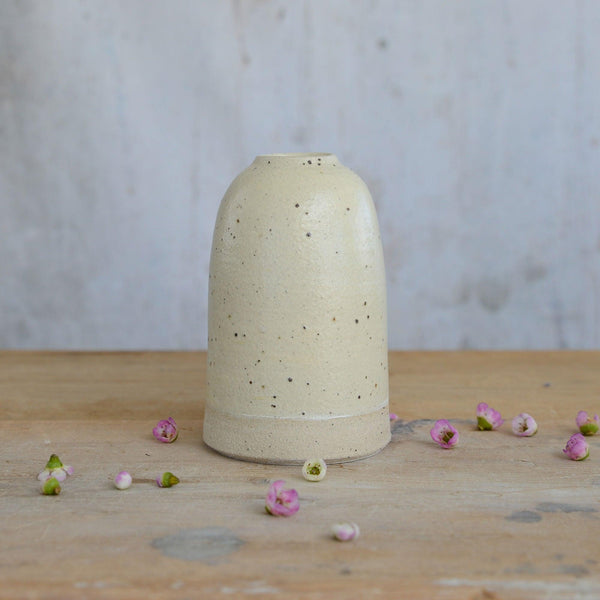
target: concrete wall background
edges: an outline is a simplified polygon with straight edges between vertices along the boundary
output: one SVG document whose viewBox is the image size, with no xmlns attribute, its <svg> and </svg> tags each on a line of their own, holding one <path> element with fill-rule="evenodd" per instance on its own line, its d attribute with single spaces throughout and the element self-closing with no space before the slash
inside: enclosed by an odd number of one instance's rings
<svg viewBox="0 0 600 600">
<path fill-rule="evenodd" d="M 331 151 L 367 181 L 378 207 L 388 270 L 390 347 L 397 348 L 591 348 L 600 345 L 600 3 L 594 0 L 386 1 L 311 0 L 117 1 L 6 0 L 0 4 L 0 348 L 206 348 L 207 273 L 213 224 L 220 199 L 234 176 L 262 152 Z"/>
</svg>

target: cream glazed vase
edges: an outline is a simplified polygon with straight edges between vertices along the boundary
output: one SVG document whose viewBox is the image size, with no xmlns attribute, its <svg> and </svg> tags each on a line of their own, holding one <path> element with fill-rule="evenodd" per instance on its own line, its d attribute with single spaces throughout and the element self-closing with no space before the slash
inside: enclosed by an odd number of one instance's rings
<svg viewBox="0 0 600 600">
<path fill-rule="evenodd" d="M 239 459 L 265 463 L 296 464 L 314 456 L 335 463 L 365 458 L 381 450 L 390 440 L 388 386 L 386 290 L 382 247 L 375 208 L 365 183 L 332 154 L 275 154 L 260 156 L 232 182 L 221 203 L 214 232 L 209 275 L 207 396 L 203 435 L 206 444 L 222 454 Z"/>
</svg>

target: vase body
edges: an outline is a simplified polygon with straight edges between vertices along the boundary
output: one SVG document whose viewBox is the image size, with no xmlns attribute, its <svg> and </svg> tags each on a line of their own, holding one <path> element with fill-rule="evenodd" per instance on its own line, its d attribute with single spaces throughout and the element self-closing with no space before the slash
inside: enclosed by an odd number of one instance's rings
<svg viewBox="0 0 600 600">
<path fill-rule="evenodd" d="M 214 232 L 209 275 L 207 394 L 203 436 L 206 444 L 224 455 L 256 462 L 294 464 L 315 456 L 335 463 L 367 457 L 381 450 L 390 440 L 388 384 L 386 292 L 382 247 L 374 205 L 365 183 L 332 154 L 284 154 L 260 156 L 232 182 L 220 205 Z"/>
</svg>

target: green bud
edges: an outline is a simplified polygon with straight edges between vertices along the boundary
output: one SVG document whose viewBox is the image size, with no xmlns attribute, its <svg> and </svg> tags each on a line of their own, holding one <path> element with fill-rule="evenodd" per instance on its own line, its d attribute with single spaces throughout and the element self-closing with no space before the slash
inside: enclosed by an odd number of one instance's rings
<svg viewBox="0 0 600 600">
<path fill-rule="evenodd" d="M 599 428 L 596 422 L 590 422 L 584 424 L 580 426 L 580 431 L 583 435 L 588 436 L 594 435 L 598 432 Z"/>
<path fill-rule="evenodd" d="M 51 470 L 61 468 L 64 466 L 57 454 L 52 454 L 49 459 L 47 463 L 45 468 Z"/>
<path fill-rule="evenodd" d="M 161 476 L 156 479 L 156 481 L 158 486 L 167 488 L 175 485 L 180 482 L 179 478 L 170 472 L 166 472 Z"/>
<path fill-rule="evenodd" d="M 60 494 L 61 490 L 60 482 L 56 478 L 52 477 L 42 483 L 41 493 L 44 495 L 56 495 Z"/>
</svg>

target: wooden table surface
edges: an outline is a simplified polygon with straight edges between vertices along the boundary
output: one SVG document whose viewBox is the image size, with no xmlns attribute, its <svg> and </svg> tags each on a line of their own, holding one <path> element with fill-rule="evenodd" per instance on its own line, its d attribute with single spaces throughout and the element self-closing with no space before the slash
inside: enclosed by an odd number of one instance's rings
<svg viewBox="0 0 600 600">
<path fill-rule="evenodd" d="M 205 379 L 205 353 L 76 353 L 0 352 L 1 459 L 0 496 L 0 598 L 264 598 L 555 599 L 599 599 L 600 595 L 600 436 L 590 438 L 590 458 L 580 463 L 565 459 L 561 450 L 575 429 L 574 419 L 579 408 L 600 413 L 600 352 L 393 352 L 390 356 L 391 410 L 399 415 L 389 447 L 367 460 L 330 466 L 326 478 L 317 484 L 304 481 L 299 468 L 245 463 L 222 457 L 204 446 L 201 440 Z M 264 500 L 270 481 L 282 478 L 299 491 L 301 510 L 291 518 L 275 518 L 264 513 Z M 36 477 L 52 452 L 76 469 L 57 497 L 40 496 Z M 428 437 L 433 420 L 450 418 L 462 435 L 459 447 L 448 451 L 438 448 Z M 497 432 L 480 432 L 475 429 L 475 406 L 482 400 L 499 409 L 508 422 Z M 173 415 L 180 428 L 179 440 L 169 445 L 157 443 L 150 432 L 158 420 Z M 538 419 L 539 432 L 534 438 L 518 438 L 511 433 L 510 419 L 523 410 Z M 357 522 L 362 535 L 354 542 L 340 543 L 329 537 L 330 524 L 344 519 Z M 153 483 L 154 476 L 169 469 L 182 479 L 178 486 L 162 490 Z M 111 485 L 115 474 L 124 468 L 133 474 L 134 486 L 120 492 Z"/>
</svg>

